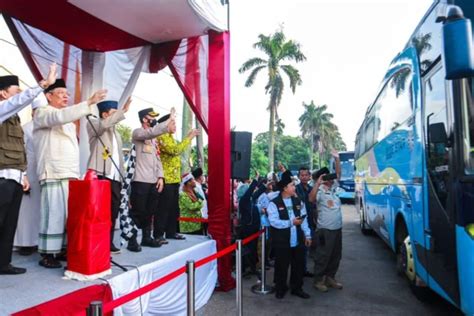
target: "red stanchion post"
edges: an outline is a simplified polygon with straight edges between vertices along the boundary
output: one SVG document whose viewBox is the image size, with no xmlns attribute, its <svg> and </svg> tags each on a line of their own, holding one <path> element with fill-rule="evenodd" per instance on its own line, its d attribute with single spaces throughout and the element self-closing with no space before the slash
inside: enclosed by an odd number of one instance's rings
<svg viewBox="0 0 474 316">
<path fill-rule="evenodd" d="M 103 316 L 102 302 L 100 301 L 92 301 L 86 311 L 87 316 Z"/>
</svg>

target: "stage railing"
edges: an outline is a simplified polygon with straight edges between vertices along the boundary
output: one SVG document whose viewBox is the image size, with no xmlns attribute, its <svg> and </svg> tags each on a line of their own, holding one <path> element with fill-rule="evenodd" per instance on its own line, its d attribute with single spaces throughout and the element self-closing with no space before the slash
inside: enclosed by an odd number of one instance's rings
<svg viewBox="0 0 474 316">
<path fill-rule="evenodd" d="M 227 255 L 236 250 L 236 299 L 237 315 L 243 315 L 242 284 L 242 246 L 247 244 L 261 236 L 262 236 L 262 245 L 266 240 L 266 231 L 263 229 L 247 237 L 242 240 L 238 240 L 233 244 L 222 250 L 214 254 L 196 261 L 188 261 L 186 265 L 134 291 L 108 302 L 104 304 L 100 301 L 92 301 L 86 310 L 76 315 L 101 316 L 112 311 L 116 308 L 129 302 L 155 289 L 187 272 L 187 315 L 195 315 L 194 292 L 195 288 L 194 279 L 196 269 L 212 261 Z M 265 253 L 262 253 L 261 262 L 262 277 L 260 282 L 265 281 Z M 268 286 L 264 284 L 263 288 L 268 290 Z M 260 294 L 266 294 L 270 292 L 262 293 L 253 291 Z M 264 244 L 261 251 L 265 251 Z"/>
</svg>

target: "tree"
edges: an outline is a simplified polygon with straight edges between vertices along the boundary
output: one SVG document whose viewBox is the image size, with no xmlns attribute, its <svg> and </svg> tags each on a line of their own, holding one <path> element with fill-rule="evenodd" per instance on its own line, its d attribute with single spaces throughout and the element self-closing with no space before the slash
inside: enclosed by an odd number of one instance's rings
<svg viewBox="0 0 474 316">
<path fill-rule="evenodd" d="M 270 100 L 267 108 L 270 112 L 269 129 L 270 135 L 268 143 L 269 170 L 272 171 L 274 167 L 275 122 L 277 115 L 277 109 L 281 101 L 284 89 L 283 73 L 288 77 L 292 92 L 295 93 L 296 86 L 303 84 L 299 72 L 294 66 L 286 62 L 294 61 L 297 63 L 306 60 L 306 58 L 301 51 L 299 43 L 289 40 L 287 41 L 282 29 L 268 36 L 260 34 L 259 39 L 253 46 L 266 54 L 267 59 L 256 57 L 247 60 L 241 67 L 238 72 L 243 73 L 251 69 L 250 74 L 245 83 L 246 88 L 252 86 L 258 73 L 265 68 L 268 70 L 268 80 L 265 86 L 265 93 L 270 95 Z"/>
<path fill-rule="evenodd" d="M 188 103 L 183 96 L 183 100 L 182 113 L 183 113 L 182 120 L 182 139 L 184 139 L 193 128 L 193 113 Z M 191 171 L 190 159 L 191 153 L 191 146 L 190 146 L 184 150 L 181 155 L 181 174 L 187 173 Z"/>
<path fill-rule="evenodd" d="M 130 127 L 124 124 L 117 124 L 116 129 L 122 139 L 123 147 L 127 148 L 131 148 L 132 142 L 132 131 Z"/>
<path fill-rule="evenodd" d="M 311 171 L 313 169 L 314 155 L 315 151 L 319 152 L 318 162 L 318 166 L 321 167 L 323 161 L 329 159 L 331 147 L 337 150 L 346 150 L 346 146 L 341 136 L 337 126 L 332 121 L 333 115 L 327 112 L 327 105 L 316 106 L 312 100 L 311 103 L 307 104 L 303 102 L 304 112 L 299 119 L 299 123 L 303 138 L 308 141 L 310 150 L 309 158 Z"/>
</svg>

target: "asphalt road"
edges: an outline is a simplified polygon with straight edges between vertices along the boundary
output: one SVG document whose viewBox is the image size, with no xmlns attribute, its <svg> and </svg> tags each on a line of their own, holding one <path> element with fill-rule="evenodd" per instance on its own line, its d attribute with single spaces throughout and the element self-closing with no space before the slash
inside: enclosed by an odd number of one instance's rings
<svg viewBox="0 0 474 316">
<path fill-rule="evenodd" d="M 250 291 L 251 286 L 257 282 L 256 276 L 243 281 L 243 314 L 260 316 L 269 315 L 400 315 L 406 316 L 411 315 L 419 316 L 424 315 L 461 315 L 458 310 L 442 299 L 434 295 L 432 301 L 428 303 L 420 302 L 412 293 L 405 279 L 397 275 L 395 267 L 395 256 L 384 242 L 376 236 L 365 236 L 361 234 L 359 228 L 358 215 L 353 205 L 343 205 L 344 218 L 343 239 L 343 256 L 337 277 L 344 285 L 344 290 L 331 290 L 326 293 L 317 292 L 312 286 L 312 279 L 305 278 L 304 290 L 311 295 L 311 299 L 306 300 L 287 294 L 283 300 L 277 300 L 273 294 L 262 296 L 254 294 Z M 235 290 L 227 293 L 215 292 L 207 305 L 198 311 L 198 315 L 236 315 Z M 267 272 L 268 283 L 272 285 L 273 269 Z"/>
</svg>

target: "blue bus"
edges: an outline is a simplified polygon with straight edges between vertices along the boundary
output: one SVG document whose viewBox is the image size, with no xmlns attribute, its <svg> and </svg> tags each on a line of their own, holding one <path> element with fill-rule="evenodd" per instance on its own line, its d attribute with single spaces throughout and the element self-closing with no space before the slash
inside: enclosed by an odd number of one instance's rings
<svg viewBox="0 0 474 316">
<path fill-rule="evenodd" d="M 360 215 L 360 228 L 363 233 L 373 230 L 386 242 L 397 255 L 397 268 L 407 279 L 415 294 L 420 297 L 432 290 L 456 306 L 465 314 L 474 315 L 474 79 L 472 40 L 472 28 L 469 19 L 474 19 L 474 0 L 439 0 L 434 2 L 419 24 L 401 53 L 392 60 L 375 100 L 368 108 L 364 120 L 357 133 L 355 149 L 355 174 L 356 190 L 355 205 Z"/>
<path fill-rule="evenodd" d="M 337 194 L 341 200 L 354 201 L 355 194 L 354 189 L 355 185 L 354 180 L 354 151 L 343 151 L 339 153 L 341 168 L 341 175 L 339 181 L 339 186 L 340 190 L 338 190 Z M 331 159 L 330 168 L 330 172 L 335 172 L 335 168 L 333 159 Z"/>
</svg>

